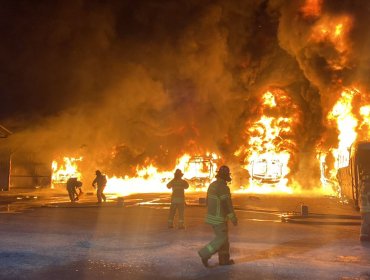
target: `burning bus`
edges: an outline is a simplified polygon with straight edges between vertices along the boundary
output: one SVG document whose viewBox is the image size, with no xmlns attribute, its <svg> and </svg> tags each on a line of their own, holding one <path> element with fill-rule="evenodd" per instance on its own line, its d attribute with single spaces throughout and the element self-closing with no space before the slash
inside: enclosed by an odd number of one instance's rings
<svg viewBox="0 0 370 280">
<path fill-rule="evenodd" d="M 285 91 L 277 88 L 273 88 L 263 93 L 261 97 L 258 112 L 259 117 L 250 122 L 246 122 L 246 128 L 242 135 L 246 141 L 234 154 L 241 159 L 243 168 L 248 171 L 250 177 L 248 185 L 242 187 L 246 192 L 263 193 L 279 192 L 284 193 L 292 193 L 293 190 L 287 185 L 290 171 L 289 167 L 291 156 L 296 151 L 296 137 L 295 132 L 301 116 L 297 106 Z"/>
<path fill-rule="evenodd" d="M 192 156 L 187 163 L 185 169 L 185 173 L 184 178 L 189 181 L 189 183 L 193 188 L 198 189 L 206 187 L 210 184 L 211 180 L 215 177 L 215 173 L 217 168 L 217 166 L 215 162 L 215 158 L 211 155 L 204 156 Z"/>
<path fill-rule="evenodd" d="M 337 173 L 337 177 L 340 188 L 341 194 L 352 201 L 355 207 L 358 208 L 359 191 L 360 177 L 362 172 L 370 174 L 370 142 L 359 142 L 352 145 L 350 149 L 348 154 L 348 158 L 339 159 L 340 163 L 340 166 Z"/>
<path fill-rule="evenodd" d="M 283 177 L 283 163 L 278 159 L 273 159 L 259 158 L 251 161 L 251 175 L 252 179 L 261 183 L 267 183 L 271 184 L 278 183 Z"/>
<path fill-rule="evenodd" d="M 51 186 L 53 188 L 61 186 L 64 187 L 68 179 L 73 177 L 78 179 L 81 180 L 81 174 L 78 169 L 78 163 L 82 161 L 82 157 L 76 158 L 63 157 L 63 163 L 59 163 L 55 159 L 52 163 L 52 167 Z"/>
</svg>

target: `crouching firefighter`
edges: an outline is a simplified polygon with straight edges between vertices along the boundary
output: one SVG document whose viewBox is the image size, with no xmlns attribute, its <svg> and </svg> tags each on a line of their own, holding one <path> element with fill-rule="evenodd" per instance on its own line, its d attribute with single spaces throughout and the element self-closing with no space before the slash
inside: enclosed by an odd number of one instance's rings
<svg viewBox="0 0 370 280">
<path fill-rule="evenodd" d="M 81 190 L 82 184 L 82 182 L 77 180 L 77 178 L 73 177 L 72 177 L 68 179 L 66 183 L 66 186 L 71 202 L 75 202 L 79 200 L 79 197 L 82 193 L 82 188 Z M 80 191 L 80 193 L 77 193 L 77 187 Z"/>
<path fill-rule="evenodd" d="M 206 223 L 211 225 L 215 234 L 215 238 L 208 244 L 200 250 L 198 252 L 204 266 L 208 267 L 208 261 L 214 253 L 218 252 L 219 264 L 222 265 L 229 265 L 234 264 L 234 261 L 230 258 L 228 232 L 228 219 L 236 226 L 238 222 L 233 208 L 229 186 L 228 188 L 227 183 L 231 181 L 230 169 L 226 166 L 221 166 L 218 171 L 216 177 L 216 181 L 212 182 L 209 187 L 207 193 L 207 208 Z"/>
<path fill-rule="evenodd" d="M 178 229 L 184 229 L 184 217 L 185 199 L 184 190 L 188 188 L 189 186 L 188 182 L 182 179 L 183 174 L 180 169 L 176 169 L 174 174 L 174 178 L 167 184 L 167 188 L 172 189 L 171 204 L 168 219 L 168 228 L 173 228 L 173 223 L 176 212 L 178 209 Z"/>
<path fill-rule="evenodd" d="M 360 191 L 359 202 L 361 217 L 360 241 L 365 242 L 370 242 L 370 174 L 363 173 L 361 174 Z"/>
</svg>

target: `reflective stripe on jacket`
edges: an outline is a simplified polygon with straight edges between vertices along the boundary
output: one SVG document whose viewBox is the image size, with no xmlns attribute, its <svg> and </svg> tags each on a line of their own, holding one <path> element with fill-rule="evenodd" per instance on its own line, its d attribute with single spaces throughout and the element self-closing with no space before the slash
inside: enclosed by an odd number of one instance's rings
<svg viewBox="0 0 370 280">
<path fill-rule="evenodd" d="M 208 189 L 207 194 L 207 213 L 205 221 L 209 224 L 214 225 L 225 223 L 228 219 L 232 220 L 237 219 L 233 208 L 230 191 L 229 187 L 227 185 L 225 180 L 221 179 L 217 179 L 217 180 L 211 183 Z"/>
</svg>

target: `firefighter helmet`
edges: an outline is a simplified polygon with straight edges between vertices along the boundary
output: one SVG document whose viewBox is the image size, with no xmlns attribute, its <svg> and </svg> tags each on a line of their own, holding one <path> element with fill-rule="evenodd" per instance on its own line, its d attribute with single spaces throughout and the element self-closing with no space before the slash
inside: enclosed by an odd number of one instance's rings
<svg viewBox="0 0 370 280">
<path fill-rule="evenodd" d="M 180 169 L 176 169 L 175 173 L 174 174 L 175 177 L 180 177 L 180 178 L 184 175 Z"/>
<path fill-rule="evenodd" d="M 231 180 L 231 175 L 230 170 L 228 166 L 222 165 L 224 166 L 221 166 L 217 172 L 216 178 L 222 179 L 226 181 L 226 182 L 230 182 Z"/>
<path fill-rule="evenodd" d="M 96 170 L 95 173 L 97 175 L 101 175 L 102 174 L 100 170 Z"/>
</svg>

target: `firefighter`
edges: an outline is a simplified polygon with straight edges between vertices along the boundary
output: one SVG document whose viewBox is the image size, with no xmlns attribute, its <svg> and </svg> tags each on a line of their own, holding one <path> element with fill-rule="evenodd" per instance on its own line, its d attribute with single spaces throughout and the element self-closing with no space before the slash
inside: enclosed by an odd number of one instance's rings
<svg viewBox="0 0 370 280">
<path fill-rule="evenodd" d="M 76 201 L 78 201 L 80 196 L 83 194 L 82 187 L 82 182 L 80 181 L 76 181 L 75 190 L 76 195 L 77 195 L 76 197 Z M 77 188 L 79 190 L 78 194 L 77 192 Z"/>
<path fill-rule="evenodd" d="M 72 201 L 70 202 L 74 202 L 78 201 L 79 195 L 82 194 L 82 189 L 81 191 L 82 183 L 76 179 L 78 178 L 72 177 L 68 179 L 66 185 L 70 200 Z M 76 190 L 78 187 L 80 191 L 80 194 L 78 194 Z"/>
<path fill-rule="evenodd" d="M 174 179 L 173 179 L 167 184 L 167 188 L 172 189 L 171 204 L 168 219 L 168 228 L 173 228 L 173 223 L 174 217 L 176 213 L 176 210 L 178 210 L 178 229 L 184 229 L 184 215 L 185 201 L 184 190 L 188 188 L 189 186 L 188 182 L 183 179 L 182 178 L 183 174 L 181 170 L 177 168 L 174 174 Z"/>
<path fill-rule="evenodd" d="M 106 202 L 106 197 L 103 192 L 106 186 L 107 182 L 106 176 L 102 174 L 100 170 L 96 170 L 95 175 L 96 173 L 96 178 L 93 180 L 92 185 L 93 187 L 97 189 L 97 194 L 98 204 L 101 204 L 103 199 L 104 202 Z"/>
<path fill-rule="evenodd" d="M 228 188 L 227 183 L 232 181 L 229 167 L 225 166 L 221 166 L 218 171 L 216 176 L 216 180 L 210 184 L 207 193 L 207 213 L 205 222 L 211 225 L 215 234 L 215 238 L 208 244 L 200 250 L 198 252 L 204 266 L 208 267 L 208 261 L 212 255 L 218 252 L 219 264 L 222 265 L 231 265 L 235 263 L 230 257 L 229 249 L 228 228 L 228 220 L 232 220 L 231 221 L 235 227 L 238 223 L 238 221 L 233 208 L 229 186 Z"/>
<path fill-rule="evenodd" d="M 365 242 L 370 242 L 370 174 L 365 174 L 367 173 L 363 172 L 362 171 L 361 178 L 359 197 L 359 202 L 361 217 L 362 222 L 361 223 L 360 237 L 360 241 Z"/>
</svg>

